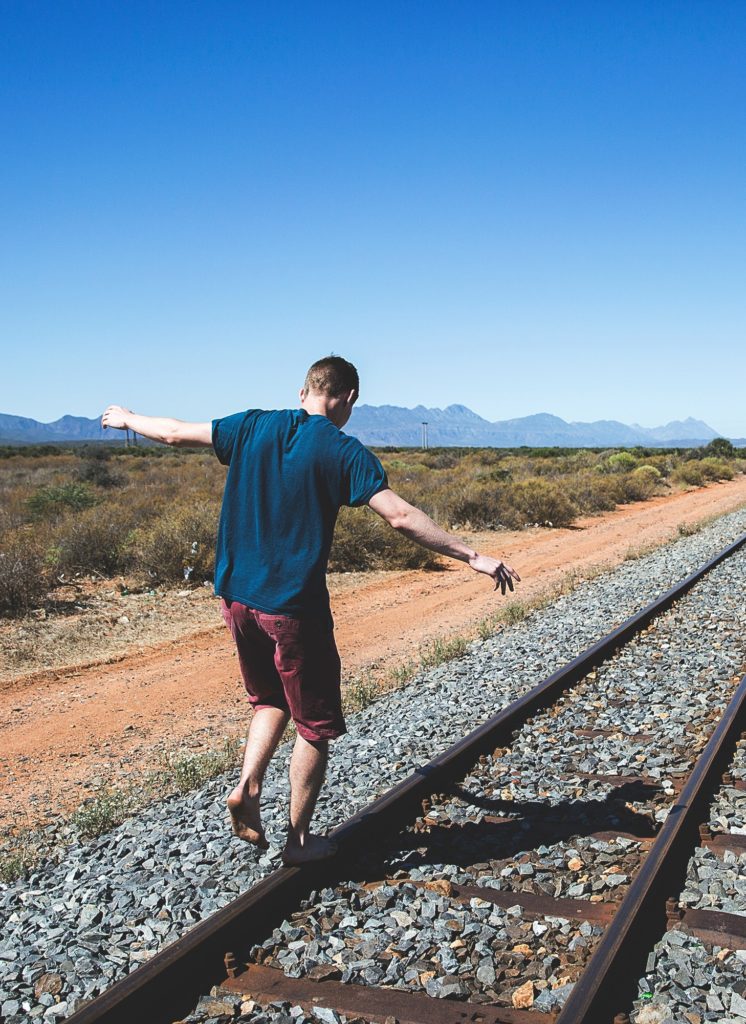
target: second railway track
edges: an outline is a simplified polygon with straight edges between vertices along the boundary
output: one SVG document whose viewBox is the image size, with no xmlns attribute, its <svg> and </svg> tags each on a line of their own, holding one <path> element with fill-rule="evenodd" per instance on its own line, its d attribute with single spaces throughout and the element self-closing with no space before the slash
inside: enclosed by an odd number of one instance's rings
<svg viewBox="0 0 746 1024">
<path fill-rule="evenodd" d="M 711 795 L 746 723 L 746 684 L 733 677 L 744 661 L 741 539 L 702 571 L 703 583 L 691 579 L 637 616 L 337 830 L 342 852 L 328 865 L 275 873 L 71 1019 L 79 1023 L 136 1019 L 175 1020 L 202 986 L 223 982 L 187 1020 L 244 1018 L 282 1021 L 311 1013 L 331 1022 L 343 1015 L 373 1020 L 521 1022 L 548 1020 L 601 1024 L 629 1008 L 651 944 L 665 931 L 667 914 L 695 935 L 702 925 L 674 902 Z M 718 615 L 712 612 L 712 591 L 719 586 L 719 574 L 736 574 L 735 586 L 724 587 Z M 728 849 L 728 839 L 709 843 L 715 856 Z M 738 939 L 729 920 L 720 931 L 733 943 Z M 697 623 L 705 643 L 692 644 L 692 623 Z M 220 967 L 227 952 L 227 975 Z"/>
</svg>

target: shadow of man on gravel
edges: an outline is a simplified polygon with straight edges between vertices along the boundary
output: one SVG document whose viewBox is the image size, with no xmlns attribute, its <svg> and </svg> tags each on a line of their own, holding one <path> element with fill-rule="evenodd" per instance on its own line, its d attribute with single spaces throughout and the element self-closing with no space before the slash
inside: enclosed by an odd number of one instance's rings
<svg viewBox="0 0 746 1024">
<path fill-rule="evenodd" d="M 361 880 L 391 876 L 398 872 L 440 864 L 449 864 L 466 869 L 495 860 L 504 860 L 533 850 L 540 846 L 582 837 L 610 840 L 617 836 L 629 839 L 652 839 L 658 830 L 651 811 L 638 811 L 627 805 L 633 801 L 646 801 L 660 790 L 641 781 L 618 785 L 603 798 L 587 800 L 567 800 L 554 805 L 541 801 L 509 801 L 476 795 L 455 786 L 450 791 L 452 796 L 469 805 L 490 812 L 478 821 L 443 820 L 430 825 L 422 816 L 414 828 L 401 832 L 387 844 L 374 851 L 368 850 L 355 857 L 351 879 Z M 447 802 L 439 810 L 449 807 Z"/>
</svg>

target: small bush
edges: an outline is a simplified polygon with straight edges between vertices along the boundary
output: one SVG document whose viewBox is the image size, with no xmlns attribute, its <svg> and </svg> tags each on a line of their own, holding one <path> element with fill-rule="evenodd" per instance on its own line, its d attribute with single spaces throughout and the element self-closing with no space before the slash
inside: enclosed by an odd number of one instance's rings
<svg viewBox="0 0 746 1024">
<path fill-rule="evenodd" d="M 499 499 L 500 492 L 496 486 L 482 483 L 473 483 L 460 489 L 454 494 L 446 507 L 446 520 L 455 528 L 478 529 L 490 529 L 499 526 L 501 521 L 501 503 Z"/>
<path fill-rule="evenodd" d="M 85 460 L 77 472 L 78 479 L 85 483 L 90 483 L 103 488 L 110 488 L 123 485 L 124 480 L 117 474 L 113 473 L 106 459 L 95 458 Z"/>
<path fill-rule="evenodd" d="M 620 476 L 601 476 L 594 473 L 586 472 L 570 478 L 564 485 L 568 497 L 582 513 L 591 514 L 612 510 L 625 499 Z"/>
<path fill-rule="evenodd" d="M 515 528 L 533 524 L 563 527 L 570 526 L 577 516 L 578 508 L 557 483 L 539 479 L 529 480 L 506 485 L 501 496 L 504 502 L 501 518 L 505 525 Z"/>
<path fill-rule="evenodd" d="M 74 510 L 79 511 L 92 506 L 97 503 L 97 498 L 87 485 L 83 483 L 70 483 L 57 486 L 46 486 L 37 489 L 27 500 L 27 507 L 34 518 L 47 518 L 59 515 L 68 510 Z"/>
<path fill-rule="evenodd" d="M 163 581 L 204 580 L 212 577 L 214 573 L 214 554 L 220 506 L 214 502 L 203 502 L 190 506 L 177 507 L 167 511 L 150 524 L 138 530 L 132 539 L 133 559 L 135 566 L 153 578 Z"/>
<path fill-rule="evenodd" d="M 727 438 L 718 437 L 709 442 L 704 451 L 709 455 L 720 457 L 734 457 L 737 453 L 733 444 Z"/>
<path fill-rule="evenodd" d="M 720 458 L 710 456 L 702 459 L 699 464 L 706 480 L 712 480 L 716 481 L 725 480 L 731 480 L 734 475 L 733 470 L 726 461 Z"/>
<path fill-rule="evenodd" d="M 633 455 L 625 450 L 611 455 L 601 467 L 604 471 L 616 473 L 624 473 L 629 472 L 636 467 L 637 461 Z"/>
<path fill-rule="evenodd" d="M 705 473 L 699 461 L 690 460 L 683 463 L 673 470 L 671 477 L 674 482 L 690 486 L 702 486 L 705 481 Z"/>
<path fill-rule="evenodd" d="M 657 483 L 662 478 L 662 474 L 660 470 L 654 466 L 649 464 L 645 464 L 638 467 L 634 470 L 633 475 L 637 477 L 647 478 Z"/>
<path fill-rule="evenodd" d="M 623 477 L 620 482 L 624 493 L 624 501 L 639 501 L 648 499 L 655 493 L 661 476 L 660 472 L 653 466 L 641 466 Z"/>
<path fill-rule="evenodd" d="M 29 610 L 42 604 L 45 598 L 49 584 L 47 573 L 42 554 L 31 542 L 27 534 L 20 532 L 9 534 L 0 542 L 0 613 L 11 616 L 24 614 Z"/>
<path fill-rule="evenodd" d="M 107 576 L 126 571 L 131 565 L 132 557 L 128 549 L 128 542 L 134 527 L 134 518 L 126 508 L 109 508 L 105 511 L 99 507 L 93 507 L 73 516 L 66 517 L 55 530 L 51 555 L 53 563 L 58 570 L 66 574 L 97 572 Z"/>
</svg>

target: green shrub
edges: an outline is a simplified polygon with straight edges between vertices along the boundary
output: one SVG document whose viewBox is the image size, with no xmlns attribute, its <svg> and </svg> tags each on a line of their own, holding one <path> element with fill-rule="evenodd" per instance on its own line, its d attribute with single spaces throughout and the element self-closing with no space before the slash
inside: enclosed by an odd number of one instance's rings
<svg viewBox="0 0 746 1024">
<path fill-rule="evenodd" d="M 504 525 L 515 528 L 536 524 L 563 527 L 571 525 L 578 513 L 577 506 L 557 483 L 539 479 L 532 479 L 504 486 L 500 496 L 503 503 L 501 518 Z"/>
<path fill-rule="evenodd" d="M 718 481 L 721 480 L 731 480 L 734 475 L 733 470 L 724 459 L 710 456 L 702 459 L 699 464 L 704 474 L 705 479 Z"/>
<path fill-rule="evenodd" d="M 589 514 L 613 510 L 617 504 L 624 500 L 624 493 L 620 476 L 603 476 L 590 472 L 584 472 L 569 478 L 563 485 L 568 497 L 582 513 Z"/>
<path fill-rule="evenodd" d="M 193 505 L 170 508 L 148 525 L 137 530 L 132 538 L 132 558 L 136 568 L 147 573 L 150 577 L 162 581 L 205 580 L 213 577 L 215 548 L 220 506 L 215 502 L 201 502 Z"/>
<path fill-rule="evenodd" d="M 682 463 L 671 472 L 671 478 L 674 482 L 684 484 L 688 486 L 702 486 L 705 481 L 705 472 L 702 467 L 700 462 L 694 460 L 690 460 Z"/>
<path fill-rule="evenodd" d="M 636 467 L 637 461 L 631 453 L 626 451 L 622 451 L 613 454 L 608 457 L 605 462 L 601 464 L 600 468 L 606 472 L 621 473 L 629 472 Z"/>
<path fill-rule="evenodd" d="M 46 518 L 59 515 L 68 510 L 74 510 L 79 511 L 92 506 L 97 503 L 97 498 L 87 485 L 83 483 L 69 483 L 56 486 L 45 486 L 37 489 L 27 500 L 27 507 L 34 518 Z"/>
<path fill-rule="evenodd" d="M 13 616 L 25 614 L 29 609 L 40 606 L 44 602 L 49 584 L 47 571 L 41 551 L 37 548 L 25 532 L 18 531 L 6 535 L 0 542 L 0 614 Z"/>
<path fill-rule="evenodd" d="M 633 472 L 621 477 L 620 481 L 625 501 L 630 502 L 645 500 L 651 497 L 655 492 L 661 477 L 660 472 L 653 466 L 646 465 L 637 468 Z"/>
<path fill-rule="evenodd" d="M 733 444 L 727 438 L 718 437 L 709 442 L 704 451 L 709 454 L 719 457 L 732 457 L 736 454 L 736 450 Z"/>
<path fill-rule="evenodd" d="M 330 558 L 329 568 L 331 572 L 359 571 L 380 569 L 436 568 L 440 564 L 436 554 L 419 546 L 388 526 L 377 514 L 366 508 L 355 509 L 342 508 L 338 518 Z"/>
<path fill-rule="evenodd" d="M 633 470 L 633 475 L 637 477 L 649 479 L 657 483 L 662 478 L 662 474 L 660 470 L 651 464 L 644 464 Z"/>
</svg>

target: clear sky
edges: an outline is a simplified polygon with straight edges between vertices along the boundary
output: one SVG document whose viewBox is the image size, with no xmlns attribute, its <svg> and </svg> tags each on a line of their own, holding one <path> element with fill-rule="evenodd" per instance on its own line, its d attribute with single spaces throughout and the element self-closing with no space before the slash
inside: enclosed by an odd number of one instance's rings
<svg viewBox="0 0 746 1024">
<path fill-rule="evenodd" d="M 146 412 L 202 420 L 250 406 L 292 406 L 308 363 L 331 350 L 352 359 L 361 370 L 365 403 L 440 406 L 458 402 L 493 420 L 547 411 L 572 421 L 611 418 L 651 426 L 692 415 L 730 436 L 745 436 L 746 238 L 746 3 L 705 0 L 398 2 L 140 2 L 136 0 L 6 0 L 0 9 L 0 340 L 0 411 L 49 421 L 65 413 L 94 416 L 112 401 Z"/>
</svg>

